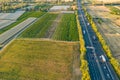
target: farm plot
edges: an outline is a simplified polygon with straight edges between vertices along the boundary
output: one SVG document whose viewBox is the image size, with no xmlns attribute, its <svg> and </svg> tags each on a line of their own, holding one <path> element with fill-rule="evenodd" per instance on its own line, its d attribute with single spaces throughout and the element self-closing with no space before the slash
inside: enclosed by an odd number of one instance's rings
<svg viewBox="0 0 120 80">
<path fill-rule="evenodd" d="M 19 17 L 17 21 L 8 26 L 4 27 L 5 28 L 0 29 L 0 34 L 4 32 L 17 25 L 22 22 L 28 18 L 33 17 L 39 18 L 40 17 L 44 14 L 46 13 L 44 12 L 35 11 L 33 12 L 26 12 L 21 16 Z"/>
<path fill-rule="evenodd" d="M 111 4 L 112 3 L 119 4 L 120 2 L 119 0 L 83 0 L 83 1 L 91 3 L 90 2 L 93 4 L 104 4 L 102 3 L 107 4 Z"/>
<path fill-rule="evenodd" d="M 46 13 L 47 12 L 35 11 L 29 11 L 31 12 L 26 12 L 21 16 L 17 19 L 19 20 L 24 19 L 26 19 L 30 17 L 34 17 L 38 18 L 42 16 L 42 15 Z"/>
<path fill-rule="evenodd" d="M 47 31 L 45 35 L 45 38 L 52 38 L 53 34 L 54 34 L 55 30 L 59 23 L 62 17 L 62 15 L 63 14 L 59 13 L 56 19 L 53 21 L 52 26 L 51 24 Z"/>
<path fill-rule="evenodd" d="M 98 1 L 106 3 L 120 3 L 120 0 L 96 0 L 94 1 Z"/>
<path fill-rule="evenodd" d="M 104 23 L 103 21 L 100 25 L 97 20 L 93 20 L 97 23 L 99 24 L 97 24 L 98 26 L 98 27 L 102 32 L 103 33 L 107 35 L 108 34 L 112 34 L 110 35 L 120 33 L 120 29 L 119 26 L 115 25 L 116 24 L 111 23 L 111 21 L 107 19 L 104 19 Z M 109 23 L 109 24 L 108 25 L 108 23 Z"/>
<path fill-rule="evenodd" d="M 16 20 L 26 11 L 17 11 L 14 13 L 0 13 L 0 19 L 5 20 Z"/>
<path fill-rule="evenodd" d="M 119 9 L 120 11 L 120 6 L 113 6 Z"/>
<path fill-rule="evenodd" d="M 20 39 L 13 41 L 10 45 L 5 48 L 0 54 L 0 79 L 7 80 L 71 80 L 72 78 L 72 70 L 73 57 L 74 53 L 75 55 L 79 54 L 78 49 L 78 43 L 72 42 L 60 42 L 48 41 L 37 39 Z"/>
<path fill-rule="evenodd" d="M 54 20 L 55 20 L 58 15 L 59 14 L 51 13 L 47 13 L 46 15 L 41 18 L 35 23 L 32 25 L 21 34 L 20 37 L 27 38 L 44 38 L 47 31 L 52 24 Z"/>
<path fill-rule="evenodd" d="M 54 33 L 52 38 L 56 40 L 60 40 L 71 41 L 77 41 L 78 39 L 78 32 L 76 22 L 75 14 L 63 14 L 62 18 L 59 24 L 58 25 L 57 29 L 56 29 L 55 33 Z"/>
<path fill-rule="evenodd" d="M 93 18 L 100 18 L 104 19 L 107 18 L 108 19 L 117 25 L 120 26 L 119 22 L 120 24 L 120 16 L 118 15 L 116 15 L 112 14 L 110 9 L 108 8 L 110 7 L 102 6 L 88 6 L 86 7 L 88 12 L 92 15 Z"/>
<path fill-rule="evenodd" d="M 120 43 L 119 45 L 120 41 L 120 35 L 116 35 L 112 36 L 113 35 L 107 35 L 106 38 L 107 42 L 110 47 L 110 48 L 112 51 L 114 57 L 119 60 L 120 63 L 120 48 L 119 50 L 120 46 Z"/>
<path fill-rule="evenodd" d="M 113 54 L 116 58 L 120 60 L 120 52 L 119 48 L 120 46 L 119 41 L 120 43 L 120 37 L 119 39 L 120 35 L 120 27 L 116 26 L 116 25 L 111 23 L 111 21 L 110 23 L 108 19 L 107 21 L 106 21 L 101 24 L 100 24 L 96 22 L 97 25 L 99 30 L 103 36 L 107 43 L 110 47 L 110 49 L 111 49 Z"/>
<path fill-rule="evenodd" d="M 22 31 L 28 27 L 33 21 L 35 21 L 36 18 L 28 18 L 28 19 L 24 21 L 18 25 L 14 27 L 0 35 L 0 45 L 3 45 L 10 40 L 12 40 L 10 39 L 17 35 Z"/>
<path fill-rule="evenodd" d="M 100 26 L 99 23 L 96 22 L 98 26 L 98 28 L 101 33 L 109 46 L 112 52 L 114 57 L 119 60 L 120 60 L 120 48 L 119 50 L 120 44 L 119 45 L 120 41 L 120 27 L 116 26 L 116 25 L 109 22 L 109 21 L 105 21 L 107 22 L 103 22 Z M 106 28 L 106 29 L 105 30 L 105 28 Z"/>
</svg>

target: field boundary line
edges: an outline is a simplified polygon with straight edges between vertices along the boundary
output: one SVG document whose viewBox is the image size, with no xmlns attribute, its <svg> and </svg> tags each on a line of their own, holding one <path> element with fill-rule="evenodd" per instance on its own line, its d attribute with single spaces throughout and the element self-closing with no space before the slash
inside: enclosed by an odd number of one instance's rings
<svg viewBox="0 0 120 80">
<path fill-rule="evenodd" d="M 18 38 L 15 40 L 26 40 L 39 41 L 45 41 L 58 42 L 66 42 L 71 43 L 74 42 L 72 43 L 76 42 L 80 42 L 78 41 L 67 41 L 57 40 L 46 38 Z"/>
</svg>

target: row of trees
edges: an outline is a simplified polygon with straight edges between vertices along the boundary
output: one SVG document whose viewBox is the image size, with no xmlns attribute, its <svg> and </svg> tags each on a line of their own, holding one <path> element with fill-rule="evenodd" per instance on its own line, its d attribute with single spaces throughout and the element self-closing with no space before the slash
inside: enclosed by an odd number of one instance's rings
<svg viewBox="0 0 120 80">
<path fill-rule="evenodd" d="M 106 43 L 101 34 L 98 30 L 96 25 L 93 20 L 92 16 L 87 12 L 85 8 L 84 9 L 85 13 L 90 23 L 98 38 L 102 46 L 108 57 L 110 61 L 110 62 L 114 68 L 120 78 L 120 65 L 118 61 L 114 58 L 111 51 L 109 47 Z"/>
<path fill-rule="evenodd" d="M 82 32 L 80 24 L 78 17 L 77 11 L 76 13 L 76 18 L 78 30 L 79 36 L 80 52 L 80 69 L 82 73 L 82 80 L 92 80 L 90 78 L 88 65 L 87 60 L 85 58 L 86 53 L 85 42 L 84 41 Z"/>
<path fill-rule="evenodd" d="M 19 8 L 21 8 L 27 5 L 27 4 L 22 2 L 18 3 L 12 3 L 12 1 L 8 0 L 2 0 L 4 1 L 0 1 L 0 12 L 8 12 L 13 11 Z"/>
</svg>

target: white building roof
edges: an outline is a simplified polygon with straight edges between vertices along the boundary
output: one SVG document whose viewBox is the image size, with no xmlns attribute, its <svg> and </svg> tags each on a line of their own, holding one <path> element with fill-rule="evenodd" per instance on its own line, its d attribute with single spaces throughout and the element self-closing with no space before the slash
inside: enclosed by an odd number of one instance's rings
<svg viewBox="0 0 120 80">
<path fill-rule="evenodd" d="M 71 7 L 69 6 L 53 6 L 50 10 L 50 11 L 59 10 L 66 10 Z"/>
</svg>

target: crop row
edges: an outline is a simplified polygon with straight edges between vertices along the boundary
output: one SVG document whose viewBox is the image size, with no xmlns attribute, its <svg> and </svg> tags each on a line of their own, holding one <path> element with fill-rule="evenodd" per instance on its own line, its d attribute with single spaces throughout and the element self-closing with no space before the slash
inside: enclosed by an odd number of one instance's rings
<svg viewBox="0 0 120 80">
<path fill-rule="evenodd" d="M 78 34 L 76 22 L 75 14 L 63 14 L 61 21 L 60 21 L 56 30 L 53 36 L 53 39 L 58 40 L 71 41 L 78 41 Z"/>
<path fill-rule="evenodd" d="M 45 34 L 52 23 L 57 16 L 57 14 L 49 13 L 46 14 L 46 15 L 41 18 L 35 23 L 32 25 L 22 33 L 20 37 L 27 38 L 41 38 L 45 36 Z"/>
</svg>

